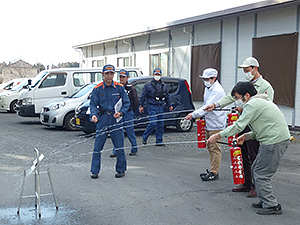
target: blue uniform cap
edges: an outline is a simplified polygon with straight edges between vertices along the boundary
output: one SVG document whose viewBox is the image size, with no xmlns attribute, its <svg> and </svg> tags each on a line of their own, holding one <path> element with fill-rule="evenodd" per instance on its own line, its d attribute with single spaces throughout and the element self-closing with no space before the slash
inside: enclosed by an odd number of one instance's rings
<svg viewBox="0 0 300 225">
<path fill-rule="evenodd" d="M 153 75 L 157 75 L 155 74 L 160 75 L 162 74 L 162 73 L 161 69 L 157 68 L 155 70 L 154 68 Z"/>
<path fill-rule="evenodd" d="M 122 68 L 119 72 L 119 76 L 124 76 L 128 77 L 129 75 L 128 71 L 127 71 L 123 69 Z"/>
<path fill-rule="evenodd" d="M 113 65 L 107 64 L 109 65 L 105 65 L 103 68 L 103 73 L 110 72 L 115 72 L 115 67 Z"/>
</svg>

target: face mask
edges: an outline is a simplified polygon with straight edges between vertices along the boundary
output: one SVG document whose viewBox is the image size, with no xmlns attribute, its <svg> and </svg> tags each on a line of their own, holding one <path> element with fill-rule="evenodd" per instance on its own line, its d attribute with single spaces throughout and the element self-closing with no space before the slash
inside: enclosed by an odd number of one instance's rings
<svg viewBox="0 0 300 225">
<path fill-rule="evenodd" d="M 255 74 L 253 76 L 251 72 L 252 71 L 245 73 L 246 78 L 249 82 L 250 81 L 254 78 Z"/>
<path fill-rule="evenodd" d="M 154 80 L 158 81 L 162 78 L 160 77 L 162 76 L 154 75 Z"/>
<path fill-rule="evenodd" d="M 210 87 L 213 85 L 208 81 L 204 81 L 204 85 L 209 88 Z"/>
<path fill-rule="evenodd" d="M 237 106 L 238 107 L 243 108 L 246 103 L 247 102 L 243 102 L 242 99 L 239 99 L 235 101 L 235 102 Z"/>
</svg>

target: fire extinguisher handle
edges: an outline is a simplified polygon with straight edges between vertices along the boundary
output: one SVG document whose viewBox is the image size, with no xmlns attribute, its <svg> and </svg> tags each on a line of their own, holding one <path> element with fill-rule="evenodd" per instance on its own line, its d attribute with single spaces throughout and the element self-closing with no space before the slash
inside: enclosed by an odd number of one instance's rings
<svg viewBox="0 0 300 225">
<path fill-rule="evenodd" d="M 235 138 L 232 142 L 233 147 L 237 147 L 237 140 Z"/>
</svg>

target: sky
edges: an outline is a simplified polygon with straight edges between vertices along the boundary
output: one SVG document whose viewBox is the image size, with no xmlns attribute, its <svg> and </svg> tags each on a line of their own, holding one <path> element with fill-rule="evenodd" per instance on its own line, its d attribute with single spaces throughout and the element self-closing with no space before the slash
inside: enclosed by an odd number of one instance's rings
<svg viewBox="0 0 300 225">
<path fill-rule="evenodd" d="M 84 0 L 15 0 L 1 1 L 0 6 L 1 11 L 0 16 L 1 25 L 0 40 L 0 63 L 5 62 L 5 63 L 14 62 L 21 59 L 31 64 L 41 63 L 45 65 L 57 65 L 58 63 L 79 61 L 79 53 L 72 47 L 76 45 L 97 41 L 105 39 L 143 31 L 154 28 L 163 27 L 169 22 L 235 7 L 261 1 L 262 0 L 187 0 L 183 1 L 159 0 L 144 1 L 138 0 Z"/>
</svg>

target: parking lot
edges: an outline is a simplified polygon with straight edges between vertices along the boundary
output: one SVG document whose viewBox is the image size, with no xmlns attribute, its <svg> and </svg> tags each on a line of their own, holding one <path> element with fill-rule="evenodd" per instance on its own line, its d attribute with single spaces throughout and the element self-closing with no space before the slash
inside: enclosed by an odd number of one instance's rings
<svg viewBox="0 0 300 225">
<path fill-rule="evenodd" d="M 231 192 L 232 184 L 232 178 L 230 166 L 229 149 L 224 147 L 219 181 L 202 182 L 199 176 L 209 165 L 208 153 L 203 149 L 198 149 L 196 142 L 196 128 L 186 134 L 171 128 L 165 130 L 164 139 L 167 147 L 146 146 L 140 146 L 138 156 L 127 156 L 130 151 L 129 140 L 125 138 L 127 157 L 128 170 L 124 179 L 115 179 L 115 159 L 109 158 L 112 146 L 110 138 L 106 142 L 102 156 L 102 167 L 99 179 L 91 180 L 89 172 L 94 142 L 94 137 L 79 131 L 67 131 L 63 129 L 54 129 L 42 126 L 37 118 L 28 118 L 20 117 L 15 114 L 0 112 L 1 127 L 0 132 L 1 141 L 0 162 L 1 195 L 0 208 L 0 224 L 118 224 L 127 225 L 156 224 L 252 224 L 259 225 L 276 224 L 293 225 L 299 223 L 300 203 L 299 199 L 300 193 L 300 143 L 291 144 L 273 180 L 274 190 L 283 208 L 283 214 L 274 216 L 263 216 L 257 215 L 251 205 L 256 199 L 246 198 L 246 193 L 235 193 Z M 31 167 L 34 156 L 34 148 L 38 149 L 45 157 L 41 164 L 40 170 L 50 169 L 55 193 L 57 197 L 59 209 L 55 211 L 55 205 L 51 196 L 41 198 L 41 210 L 42 217 L 38 218 L 34 205 L 34 200 L 29 198 L 23 200 L 19 217 L 17 212 L 23 172 Z M 33 194 L 33 176 L 28 176 L 25 185 L 25 194 Z M 41 175 L 41 193 L 49 192 L 49 185 L 46 175 Z M 137 143 L 141 145 L 142 130 L 137 130 Z M 152 135 L 147 143 L 152 144 L 156 139 Z"/>
</svg>

